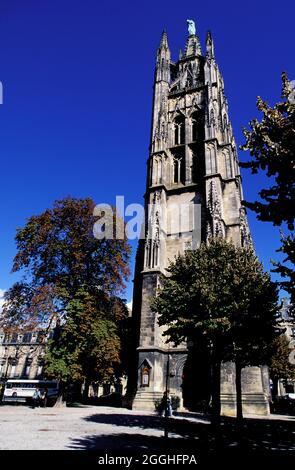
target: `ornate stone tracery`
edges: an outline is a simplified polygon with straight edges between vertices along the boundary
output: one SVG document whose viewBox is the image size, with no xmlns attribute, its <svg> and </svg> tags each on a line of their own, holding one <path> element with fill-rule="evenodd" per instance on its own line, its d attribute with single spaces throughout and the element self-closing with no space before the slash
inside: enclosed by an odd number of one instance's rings
<svg viewBox="0 0 295 470">
<path fill-rule="evenodd" d="M 195 234 L 199 229 L 201 242 L 206 242 L 215 237 L 222 237 L 240 246 L 253 246 L 245 210 L 241 205 L 242 192 L 236 147 L 228 114 L 228 108 L 222 76 L 215 60 L 213 38 L 209 32 L 206 41 L 206 55 L 202 55 L 199 38 L 193 33 L 188 37 L 184 53 L 180 53 L 178 62 L 171 61 L 166 31 L 164 32 L 158 49 L 154 88 L 154 101 L 148 178 L 146 194 L 147 224 L 145 241 L 140 243 L 140 252 L 137 260 L 134 287 L 133 311 L 140 326 L 140 336 L 138 340 L 139 370 L 137 395 L 133 407 L 154 409 L 154 399 L 161 398 L 167 382 L 166 372 L 169 365 L 176 371 L 173 378 L 168 377 L 171 393 L 182 396 L 182 371 L 187 355 L 186 345 L 168 348 L 163 335 L 165 327 L 159 326 L 156 313 L 151 310 L 150 302 L 167 273 L 167 268 L 176 255 L 181 254 L 195 246 Z M 199 216 L 191 223 L 185 220 L 184 229 L 180 224 L 175 228 L 174 222 L 184 217 L 189 219 L 183 207 L 200 205 Z M 231 374 L 227 373 L 228 367 L 222 377 L 231 394 L 228 399 L 230 403 L 233 396 Z M 144 370 L 144 374 L 140 372 L 143 361 L 148 361 L 149 368 Z"/>
</svg>

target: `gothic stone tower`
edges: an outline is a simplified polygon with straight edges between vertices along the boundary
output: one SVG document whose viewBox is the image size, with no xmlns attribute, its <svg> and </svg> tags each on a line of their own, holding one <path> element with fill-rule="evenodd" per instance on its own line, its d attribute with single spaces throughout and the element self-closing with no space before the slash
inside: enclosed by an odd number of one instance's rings
<svg viewBox="0 0 295 470">
<path fill-rule="evenodd" d="M 162 335 L 164 329 L 157 324 L 157 315 L 150 310 L 150 302 L 160 281 L 162 275 L 166 275 L 166 268 L 178 253 L 197 247 L 199 243 L 215 236 L 221 236 L 241 246 L 252 243 L 245 212 L 241 205 L 242 190 L 236 146 L 228 113 L 228 106 L 224 91 L 223 79 L 215 59 L 213 40 L 209 32 L 206 39 L 206 56 L 202 55 L 200 42 L 193 27 L 189 33 L 184 53 L 180 52 L 177 63 L 171 60 L 166 32 L 163 32 L 156 59 L 150 153 L 147 165 L 147 185 L 145 197 L 146 217 L 145 239 L 140 242 L 137 255 L 134 285 L 133 316 L 138 326 L 138 368 L 137 393 L 133 404 L 134 408 L 154 409 L 154 401 L 161 396 L 168 385 L 171 394 L 182 396 L 183 369 L 187 356 L 187 348 L 185 344 L 176 348 L 166 343 Z M 255 412 L 267 414 L 266 370 L 251 367 L 243 371 L 244 401 L 244 412 Z M 234 365 L 229 363 L 224 365 L 222 372 L 222 412 L 233 415 L 235 404 Z"/>
</svg>

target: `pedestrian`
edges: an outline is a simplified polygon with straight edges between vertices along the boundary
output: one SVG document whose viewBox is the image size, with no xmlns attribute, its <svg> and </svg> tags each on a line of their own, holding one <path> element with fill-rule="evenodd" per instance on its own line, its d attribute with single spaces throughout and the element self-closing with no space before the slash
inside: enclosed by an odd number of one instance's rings
<svg viewBox="0 0 295 470">
<path fill-rule="evenodd" d="M 170 395 L 169 394 L 169 390 L 164 392 L 161 405 L 161 416 L 164 417 L 169 417 L 173 416 L 172 405 L 172 400 Z"/>
<path fill-rule="evenodd" d="M 38 388 L 36 388 L 33 394 L 33 408 L 41 406 L 40 405 L 40 392 Z"/>
<path fill-rule="evenodd" d="M 47 404 L 48 389 L 46 388 L 44 388 L 40 393 L 40 402 L 42 407 L 46 408 Z"/>
</svg>

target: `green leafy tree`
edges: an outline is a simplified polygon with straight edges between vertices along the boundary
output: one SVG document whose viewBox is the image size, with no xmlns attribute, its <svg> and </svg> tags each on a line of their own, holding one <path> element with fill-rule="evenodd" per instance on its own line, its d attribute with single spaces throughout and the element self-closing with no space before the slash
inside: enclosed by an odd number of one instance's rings
<svg viewBox="0 0 295 470">
<path fill-rule="evenodd" d="M 295 109 L 294 90 L 285 73 L 282 73 L 282 100 L 271 107 L 258 96 L 257 103 L 257 109 L 263 113 L 262 120 L 255 119 L 250 122 L 250 130 L 244 129 L 244 134 L 247 142 L 240 148 L 250 151 L 251 160 L 240 164 L 242 168 L 250 168 L 253 173 L 264 172 L 269 179 L 269 187 L 261 189 L 259 193 L 260 200 L 252 202 L 244 201 L 245 206 L 254 211 L 257 215 L 258 220 L 269 221 L 278 226 L 285 224 L 290 232 L 287 236 L 282 233 L 280 250 L 285 257 L 282 263 L 276 263 L 275 272 L 280 273 L 285 280 L 281 286 L 290 293 L 293 306 L 295 302 L 295 276 L 294 272 L 295 252 L 294 227 L 295 205 Z"/>
<path fill-rule="evenodd" d="M 175 344 L 188 340 L 205 344 L 210 352 L 212 373 L 212 422 L 218 424 L 220 420 L 220 370 L 222 361 L 235 360 L 240 367 L 253 363 L 261 363 L 269 342 L 273 338 L 275 321 L 277 310 L 277 289 L 263 269 L 252 250 L 237 247 L 220 239 L 215 239 L 209 245 L 201 244 L 200 248 L 194 251 L 188 251 L 171 263 L 168 269 L 169 276 L 163 279 L 161 288 L 152 303 L 152 309 L 159 314 L 159 324 L 168 326 L 164 334 Z"/>
<path fill-rule="evenodd" d="M 288 379 L 295 380 L 295 366 L 290 363 L 289 360 L 290 351 L 289 345 L 289 341 L 285 334 L 282 334 L 274 340 L 272 345 L 273 349 L 273 352 L 270 363 L 270 376 L 273 382 L 273 390 L 272 390 L 274 399 L 278 392 L 278 381 L 281 379 L 286 380 Z"/>
<path fill-rule="evenodd" d="M 121 347 L 120 328 L 122 320 L 126 318 L 127 308 L 120 299 L 107 297 L 103 292 L 92 294 L 80 288 L 74 299 L 70 301 L 67 307 L 67 320 L 64 325 L 58 327 L 55 331 L 55 335 L 50 342 L 46 357 L 46 374 L 56 377 L 65 382 L 70 378 L 75 381 L 84 381 L 84 399 L 87 400 L 89 387 L 92 381 L 105 382 L 114 381 L 121 376 Z"/>
<path fill-rule="evenodd" d="M 15 328 L 30 329 L 37 327 L 49 330 L 55 326 L 55 333 L 49 344 L 46 359 L 46 374 L 60 379 L 63 383 L 69 379 L 85 380 L 86 391 L 91 379 L 102 380 L 111 379 L 120 361 L 120 323 L 127 315 L 127 310 L 119 295 L 125 287 L 124 283 L 130 273 L 128 265 L 130 249 L 126 239 L 106 238 L 98 239 L 93 236 L 94 225 L 100 217 L 93 216 L 95 204 L 90 198 L 78 199 L 68 197 L 54 203 L 53 209 L 48 209 L 40 215 L 30 217 L 24 228 L 18 229 L 16 237 L 17 251 L 12 270 L 24 272 L 23 280 L 13 285 L 6 293 L 2 319 L 2 326 L 8 331 Z M 117 219 L 114 213 L 113 227 L 115 231 Z"/>
</svg>

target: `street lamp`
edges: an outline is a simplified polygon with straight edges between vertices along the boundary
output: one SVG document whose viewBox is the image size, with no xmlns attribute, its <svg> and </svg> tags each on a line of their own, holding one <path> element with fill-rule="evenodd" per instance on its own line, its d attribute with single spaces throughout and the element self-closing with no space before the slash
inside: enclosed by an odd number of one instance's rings
<svg viewBox="0 0 295 470">
<path fill-rule="evenodd" d="M 164 410 L 164 437 L 168 439 L 168 418 L 169 412 L 168 405 L 169 387 L 169 378 L 173 376 L 170 372 L 170 354 L 168 349 L 168 352 L 166 364 L 166 374 L 165 393 L 165 399 L 164 403 L 165 407 Z M 171 402 L 170 405 L 171 407 Z"/>
</svg>

